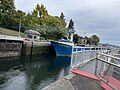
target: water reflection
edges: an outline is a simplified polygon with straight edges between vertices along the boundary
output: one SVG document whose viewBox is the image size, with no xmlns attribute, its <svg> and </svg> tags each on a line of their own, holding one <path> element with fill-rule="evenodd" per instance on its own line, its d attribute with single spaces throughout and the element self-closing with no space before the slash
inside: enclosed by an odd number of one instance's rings
<svg viewBox="0 0 120 90">
<path fill-rule="evenodd" d="M 15 68 L 15 66 L 19 66 L 20 64 L 20 62 L 19 57 L 15 57 L 11 58 L 3 58 L 5 59 L 1 58 L 0 59 L 0 71 L 8 71 L 11 67 L 12 69 L 14 65 Z"/>
<path fill-rule="evenodd" d="M 16 58 L 11 59 L 11 61 L 7 60 L 2 60 L 0 63 L 0 90 L 33 90 L 39 90 L 48 85 L 54 82 L 64 76 L 68 74 L 69 73 L 70 65 L 70 57 L 57 57 L 42 55 L 33 55 L 30 59 L 30 56 L 21 57 L 21 61 L 19 58 L 19 57 L 15 59 Z"/>
</svg>

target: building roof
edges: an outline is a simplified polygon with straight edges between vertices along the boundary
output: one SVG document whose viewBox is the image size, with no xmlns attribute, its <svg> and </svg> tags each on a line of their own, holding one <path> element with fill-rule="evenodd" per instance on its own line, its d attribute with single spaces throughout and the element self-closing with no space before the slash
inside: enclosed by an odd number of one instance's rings
<svg viewBox="0 0 120 90">
<path fill-rule="evenodd" d="M 28 34 L 39 35 L 41 34 L 37 31 L 33 30 L 27 30 L 23 33 Z"/>
</svg>

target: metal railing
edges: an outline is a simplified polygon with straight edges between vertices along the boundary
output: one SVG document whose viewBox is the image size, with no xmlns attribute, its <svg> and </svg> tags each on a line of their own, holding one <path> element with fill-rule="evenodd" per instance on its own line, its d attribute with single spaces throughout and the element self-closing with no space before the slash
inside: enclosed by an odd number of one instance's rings
<svg viewBox="0 0 120 90">
<path fill-rule="evenodd" d="M 118 90 L 120 90 L 120 60 L 119 62 L 120 58 L 112 56 L 112 55 L 105 54 L 101 53 L 97 53 L 96 60 L 95 71 L 95 75 L 97 75 L 102 81 L 106 82 L 106 84 L 110 85 L 113 89 Z"/>
<path fill-rule="evenodd" d="M 118 55 L 117 53 L 120 51 L 116 49 L 112 50 L 98 49 L 99 50 L 94 49 L 96 50 L 89 49 L 91 50 L 85 50 L 85 48 L 82 48 L 81 51 L 77 51 L 79 50 L 77 48 L 76 51 L 73 52 L 71 58 L 71 69 L 75 69 L 76 68 L 80 69 L 80 67 L 86 65 L 86 63 L 87 63 L 92 60 L 96 60 L 94 61 L 95 63 L 91 66 L 94 67 L 93 72 L 96 75 L 103 81 L 111 87 L 116 90 L 120 90 L 120 59 L 119 57 L 115 57 L 114 55 Z M 90 68 L 92 67 L 88 67 L 86 68 Z"/>
<path fill-rule="evenodd" d="M 99 52 L 101 52 L 101 54 L 104 50 L 102 48 L 98 49 L 97 47 L 97 51 L 95 47 L 93 51 L 93 48 L 89 47 L 92 49 L 88 50 L 85 50 L 86 47 L 80 47 L 82 48 L 80 52 L 77 48 L 76 51 L 73 52 L 71 58 L 71 67 L 72 69 L 75 68 L 79 67 L 84 64 L 96 58 L 96 54 Z M 87 48 L 89 48 L 88 46 Z"/>
</svg>

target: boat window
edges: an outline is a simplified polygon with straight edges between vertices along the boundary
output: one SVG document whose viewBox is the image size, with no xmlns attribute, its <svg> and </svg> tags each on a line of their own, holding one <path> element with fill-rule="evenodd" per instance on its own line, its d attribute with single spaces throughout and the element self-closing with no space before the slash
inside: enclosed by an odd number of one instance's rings
<svg viewBox="0 0 120 90">
<path fill-rule="evenodd" d="M 27 35 L 28 38 L 32 39 L 32 35 Z"/>
</svg>

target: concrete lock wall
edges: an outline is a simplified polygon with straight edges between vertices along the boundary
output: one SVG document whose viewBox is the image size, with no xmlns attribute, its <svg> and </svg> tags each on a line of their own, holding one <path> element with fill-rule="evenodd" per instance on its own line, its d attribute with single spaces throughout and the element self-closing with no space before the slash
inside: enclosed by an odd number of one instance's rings
<svg viewBox="0 0 120 90">
<path fill-rule="evenodd" d="M 50 42 L 36 42 L 28 41 L 24 43 L 23 47 L 23 51 L 24 55 L 37 54 L 50 54 L 54 55 L 55 53 L 54 49 L 51 45 Z"/>
<path fill-rule="evenodd" d="M 20 52 L 22 47 L 22 43 L 18 43 L 17 41 L 17 43 L 13 42 L 0 42 L 0 58 L 8 57 L 12 57 L 20 55 Z"/>
<path fill-rule="evenodd" d="M 54 55 L 55 53 L 54 49 L 51 45 L 50 42 L 38 42 L 26 41 L 28 42 L 24 42 L 24 44 L 21 42 L 0 42 L 0 58 L 12 57 L 21 55 L 25 55 L 38 54 L 47 54 Z"/>
</svg>

